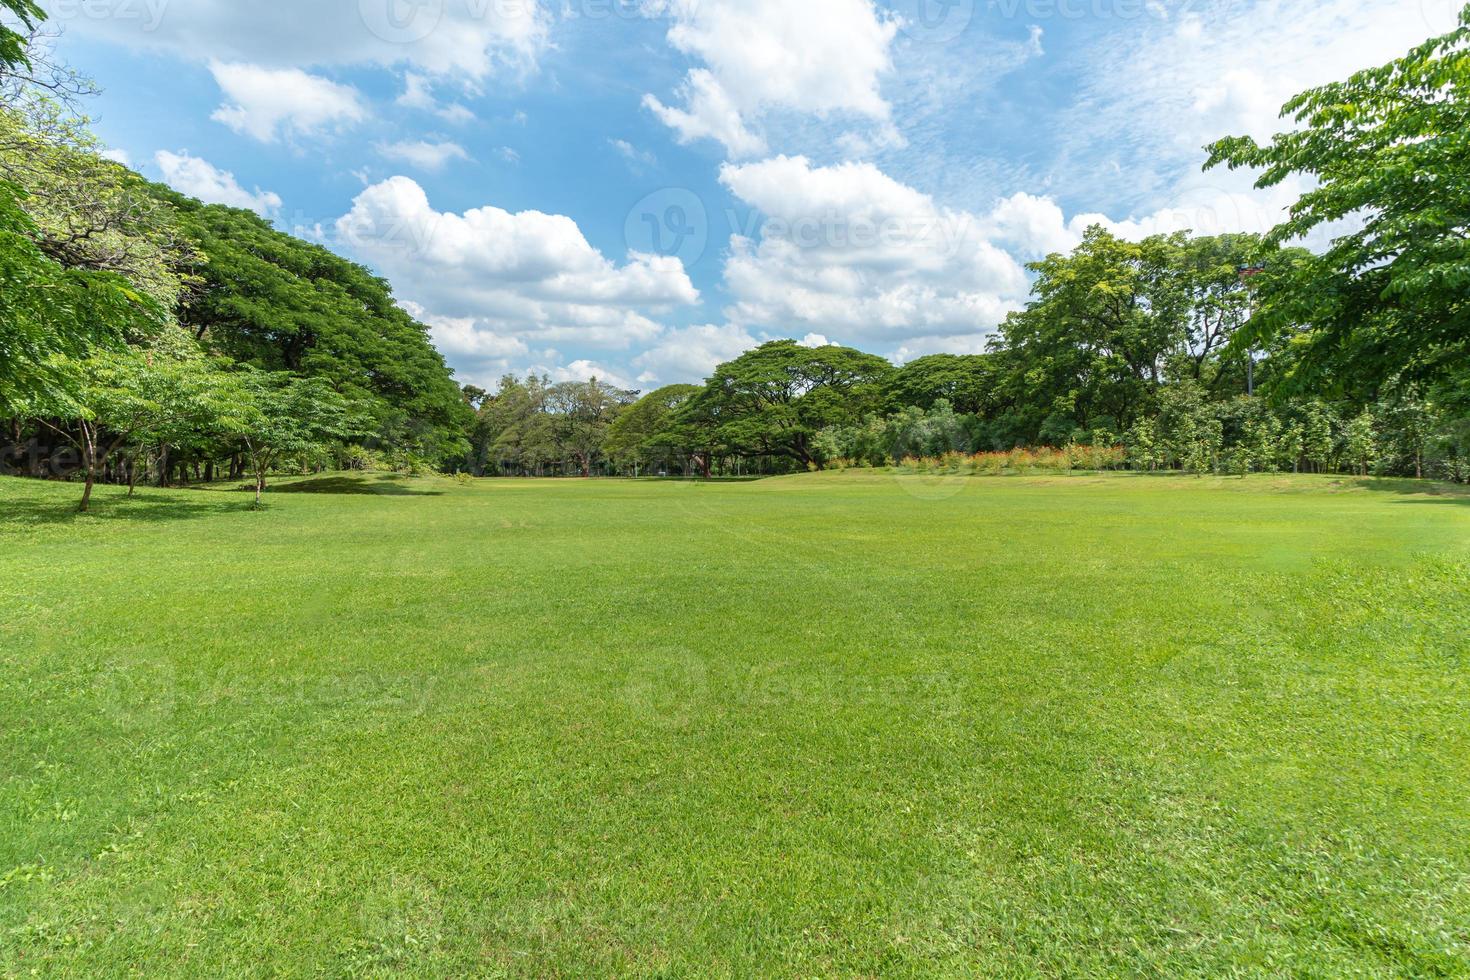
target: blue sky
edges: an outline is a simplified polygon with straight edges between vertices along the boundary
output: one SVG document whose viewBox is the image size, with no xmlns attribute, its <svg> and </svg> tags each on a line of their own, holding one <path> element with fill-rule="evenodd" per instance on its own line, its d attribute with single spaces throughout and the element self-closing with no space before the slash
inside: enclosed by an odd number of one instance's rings
<svg viewBox="0 0 1470 980">
<path fill-rule="evenodd" d="M 1200 173 L 1203 143 L 1236 131 L 1266 136 L 1280 127 L 1275 109 L 1295 91 L 1386 60 L 1454 22 L 1452 0 L 367 0 L 52 0 L 61 53 L 105 89 L 91 108 L 104 143 L 145 174 L 211 201 L 253 208 L 281 226 L 374 267 L 431 330 L 462 380 L 492 387 L 503 372 L 607 378 L 637 389 L 702 378 L 715 364 L 768 337 L 847 343 L 903 360 L 926 353 L 975 351 L 1028 290 L 1025 262 L 1074 243 L 1088 223 L 1103 223 L 1120 232 L 1265 230 L 1301 187 L 1255 193 L 1248 174 Z"/>
</svg>

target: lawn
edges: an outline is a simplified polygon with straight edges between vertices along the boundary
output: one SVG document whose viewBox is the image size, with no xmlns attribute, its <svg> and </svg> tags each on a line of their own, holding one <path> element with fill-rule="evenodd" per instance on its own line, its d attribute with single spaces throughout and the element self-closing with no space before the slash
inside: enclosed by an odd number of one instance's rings
<svg viewBox="0 0 1470 980">
<path fill-rule="evenodd" d="M 0 479 L 0 973 L 61 975 L 914 976 L 1284 973 L 1426 976 L 1470 973 L 1470 498 L 1401 484 L 1261 476 L 1242 481 L 1143 476 L 945 480 L 851 472 L 743 483 L 456 481 L 341 476 L 298 481 L 256 514 L 238 492 L 100 490 L 94 516 L 71 515 L 78 488 Z"/>
</svg>

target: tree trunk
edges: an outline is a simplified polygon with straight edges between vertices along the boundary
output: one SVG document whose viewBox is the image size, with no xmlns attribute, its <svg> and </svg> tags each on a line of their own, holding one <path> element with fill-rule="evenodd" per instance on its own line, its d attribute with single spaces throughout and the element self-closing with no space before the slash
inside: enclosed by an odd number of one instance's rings
<svg viewBox="0 0 1470 980">
<path fill-rule="evenodd" d="M 265 476 L 263 471 L 258 471 L 255 480 L 255 488 L 254 509 L 260 509 L 262 502 L 262 495 L 265 488 Z"/>
<path fill-rule="evenodd" d="M 160 448 L 158 486 L 165 489 L 168 485 L 168 478 L 170 466 L 168 446 L 163 444 Z"/>
<path fill-rule="evenodd" d="M 96 446 L 95 435 L 89 423 L 83 421 L 81 431 L 82 436 L 81 445 L 86 475 L 84 491 L 79 510 L 82 513 L 88 513 L 97 473 Z"/>
</svg>

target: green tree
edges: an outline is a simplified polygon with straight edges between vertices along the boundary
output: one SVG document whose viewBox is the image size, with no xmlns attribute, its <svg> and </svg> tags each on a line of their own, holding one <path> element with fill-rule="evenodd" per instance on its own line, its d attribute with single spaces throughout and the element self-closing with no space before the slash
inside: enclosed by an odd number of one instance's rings
<svg viewBox="0 0 1470 980">
<path fill-rule="evenodd" d="M 1367 476 L 1378 455 L 1378 444 L 1375 419 L 1370 411 L 1366 410 L 1348 422 L 1345 431 L 1345 451 L 1358 476 Z"/>
<path fill-rule="evenodd" d="M 0 183 L 0 326 L 0 416 L 35 415 L 35 403 L 53 401 L 62 394 L 66 373 L 58 370 L 59 358 L 79 358 L 94 346 L 120 345 L 125 334 L 131 331 L 146 332 L 156 328 L 164 316 L 159 306 L 114 273 L 66 268 L 44 254 L 35 242 L 35 225 L 19 205 L 19 192 L 12 186 Z"/>
<path fill-rule="evenodd" d="M 555 385 L 548 391 L 547 405 L 553 417 L 553 424 L 559 447 L 574 460 L 582 477 L 590 477 L 594 466 L 600 460 L 611 426 L 619 413 L 636 399 L 636 393 L 622 390 L 593 378 L 586 382 L 566 382 Z"/>
<path fill-rule="evenodd" d="M 964 355 L 938 354 L 913 360 L 894 372 L 885 386 L 887 408 L 895 411 L 911 406 L 927 411 L 939 400 L 947 401 L 958 413 L 976 415 L 986 413 L 995 407 L 999 382 L 998 369 L 994 355 Z"/>
<path fill-rule="evenodd" d="M 319 452 L 361 436 L 363 432 L 363 420 L 356 406 L 337 392 L 323 378 L 302 378 L 283 373 L 248 371 L 238 377 L 238 397 L 240 401 L 240 443 L 244 450 L 254 482 L 255 507 L 260 508 L 268 476 L 283 460 Z"/>
<path fill-rule="evenodd" d="M 807 348 L 792 340 L 771 341 L 718 368 L 701 393 L 678 410 L 676 422 L 705 431 L 709 442 L 728 448 L 733 455 L 784 457 L 803 467 L 815 467 L 821 462 L 810 441 L 821 429 L 851 424 L 878 408 L 883 396 L 883 387 L 895 370 L 884 358 L 839 346 Z"/>
<path fill-rule="evenodd" d="M 1438 379 L 1470 358 L 1470 165 L 1470 7 L 1465 8 L 1457 31 L 1431 40 L 1396 61 L 1296 96 L 1283 109 L 1298 125 L 1264 146 L 1248 137 L 1229 137 L 1212 146 L 1208 166 L 1260 168 L 1258 186 L 1266 189 L 1303 176 L 1312 187 L 1291 209 L 1289 218 L 1266 237 L 1274 247 L 1347 220 L 1347 227 L 1320 256 L 1298 253 L 1272 288 L 1262 290 L 1262 308 L 1249 339 L 1269 343 L 1276 335 L 1294 335 L 1299 354 L 1294 382 L 1299 389 L 1332 384 L 1374 388 L 1393 376 Z"/>
<path fill-rule="evenodd" d="M 1144 417 L 1134 424 L 1125 436 L 1125 445 L 1130 464 L 1136 469 L 1154 471 L 1166 465 L 1163 449 L 1160 443 L 1156 421 L 1151 417 Z"/>
<path fill-rule="evenodd" d="M 1316 472 L 1328 472 L 1332 467 L 1336 457 L 1336 436 L 1337 418 L 1329 407 L 1320 401 L 1314 400 L 1306 406 L 1303 425 L 1303 441 L 1305 458 L 1315 467 Z"/>
<path fill-rule="evenodd" d="M 0 109 L 0 180 L 8 181 L 23 192 L 19 204 L 30 218 L 33 240 L 41 252 L 66 268 L 111 273 L 127 279 L 133 289 L 148 296 L 171 315 L 189 283 L 187 269 L 194 256 L 172 208 L 155 197 L 149 184 L 132 171 L 100 156 L 100 145 L 83 120 L 74 116 L 64 104 L 50 97 L 37 97 L 14 109 Z"/>
<path fill-rule="evenodd" d="M 661 460 L 667 465 L 675 455 L 690 455 L 689 447 L 681 445 L 683 436 L 676 433 L 672 421 L 674 413 L 702 390 L 697 385 L 677 384 L 660 388 L 646 395 L 620 414 L 610 426 L 604 450 L 608 457 L 637 474 L 649 460 Z"/>
<path fill-rule="evenodd" d="M 178 360 L 157 358 L 137 350 L 97 353 L 62 365 L 66 377 L 65 392 L 52 406 L 58 418 L 41 418 L 42 423 L 80 451 L 85 486 L 79 510 L 87 513 L 97 478 L 117 450 L 136 440 L 160 441 L 178 438 L 180 432 L 226 427 L 239 397 L 225 382 L 225 376 L 201 358 Z"/>
<path fill-rule="evenodd" d="M 475 417 L 440 353 L 432 345 L 426 328 L 398 305 L 387 282 L 323 248 L 281 233 L 251 212 L 200 203 L 158 186 L 152 191 L 179 210 L 181 226 L 197 244 L 198 258 L 187 273 L 200 284 L 182 312 L 182 321 L 206 349 L 260 370 L 322 378 L 349 399 L 366 405 L 374 422 L 371 434 L 382 444 L 436 462 L 463 458 L 471 451 L 465 436 Z"/>
<path fill-rule="evenodd" d="M 1169 355 L 1185 347 L 1187 298 L 1177 273 L 1184 236 L 1154 237 L 1137 244 L 1124 241 L 1099 227 L 1092 227 L 1071 256 L 1054 255 L 1029 267 L 1037 274 L 1030 305 L 1006 319 L 997 346 L 1006 373 L 1005 398 L 1024 441 L 1064 442 L 1097 426 L 1123 431 L 1152 410 Z"/>
</svg>

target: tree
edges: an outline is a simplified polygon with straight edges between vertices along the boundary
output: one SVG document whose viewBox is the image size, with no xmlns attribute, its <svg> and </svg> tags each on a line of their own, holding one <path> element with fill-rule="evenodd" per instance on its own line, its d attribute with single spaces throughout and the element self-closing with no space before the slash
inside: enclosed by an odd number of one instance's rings
<svg viewBox="0 0 1470 980">
<path fill-rule="evenodd" d="M 1308 461 L 1316 467 L 1317 472 L 1325 472 L 1331 469 L 1336 455 L 1336 439 L 1335 432 L 1337 420 L 1331 409 L 1319 400 L 1315 400 L 1307 404 L 1303 426 L 1303 443 L 1305 455 Z"/>
<path fill-rule="evenodd" d="M 896 461 L 912 456 L 923 458 L 936 458 L 952 452 L 966 451 L 970 448 L 969 435 L 962 420 L 946 400 L 941 399 L 927 412 L 913 405 L 891 417 L 886 428 L 884 441 L 887 456 Z"/>
<path fill-rule="evenodd" d="M 1003 324 L 997 348 L 1006 367 L 1006 397 L 1024 440 L 1062 442 L 1097 425 L 1123 431 L 1152 409 L 1169 354 L 1184 347 L 1187 300 L 1176 272 L 1184 236 L 1153 237 L 1137 244 L 1125 242 L 1100 227 L 1091 227 L 1071 256 L 1053 255 L 1029 267 L 1037 274 L 1033 300 L 1024 311 L 1011 314 Z"/>
<path fill-rule="evenodd" d="M 888 408 L 895 411 L 912 405 L 926 411 L 941 399 L 949 402 L 955 411 L 962 414 L 981 414 L 995 407 L 999 383 L 998 368 L 994 355 L 962 355 L 940 354 L 919 358 L 904 365 L 892 375 L 885 387 Z"/>
<path fill-rule="evenodd" d="M 61 359 L 82 357 L 92 346 L 118 346 L 127 332 L 153 330 L 163 319 L 163 310 L 117 274 L 66 268 L 44 254 L 35 242 L 35 225 L 19 206 L 20 194 L 14 186 L 0 183 L 0 300 L 0 415 L 15 416 L 35 413 L 36 402 L 54 402 L 62 393 Z"/>
<path fill-rule="evenodd" d="M 97 478 L 115 452 L 135 439 L 167 440 L 184 430 L 219 429 L 231 417 L 237 398 L 234 391 L 224 383 L 224 375 L 203 359 L 161 359 L 133 349 L 119 352 L 99 352 L 63 366 L 67 376 L 66 393 L 56 402 L 57 420 L 42 419 L 43 424 L 74 446 L 81 454 L 85 485 L 79 510 L 87 513 Z"/>
<path fill-rule="evenodd" d="M 283 459 L 323 450 L 360 436 L 363 431 L 363 420 L 354 405 L 334 390 L 323 378 L 297 378 L 288 374 L 247 371 L 238 378 L 241 409 L 239 440 L 244 449 L 253 476 L 256 508 L 260 507 L 268 476 Z"/>
<path fill-rule="evenodd" d="M 88 131 L 85 120 L 73 116 L 66 105 L 46 96 L 26 100 L 22 107 L 0 109 L 0 178 L 23 190 L 20 205 L 31 221 L 33 240 L 40 251 L 66 268 L 113 273 L 128 280 L 132 288 L 153 300 L 171 315 L 190 282 L 187 269 L 194 258 L 173 209 L 152 194 L 146 180 L 124 167 L 102 157 L 97 139 Z"/>
<path fill-rule="evenodd" d="M 600 459 L 610 428 L 618 414 L 636 399 L 636 393 L 619 389 L 593 378 L 586 382 L 566 382 L 555 385 L 548 392 L 547 405 L 553 416 L 558 445 L 575 460 L 583 477 L 591 477 L 593 465 Z"/>
<path fill-rule="evenodd" d="M 706 429 L 711 442 L 717 442 L 736 455 L 784 457 L 806 468 L 820 464 L 811 444 L 812 437 L 824 428 L 850 424 L 879 406 L 883 385 L 895 371 L 891 364 L 881 357 L 838 346 L 807 348 L 790 339 L 767 343 L 718 368 L 702 392 L 678 411 L 677 422 Z"/>
<path fill-rule="evenodd" d="M 1347 424 L 1345 434 L 1345 446 L 1347 455 L 1359 476 L 1367 476 L 1371 466 L 1378 453 L 1375 419 L 1369 410 L 1365 410 Z"/>
<path fill-rule="evenodd" d="M 1126 435 L 1125 441 L 1129 462 L 1136 468 L 1154 471 L 1167 464 L 1159 441 L 1156 422 L 1152 417 L 1144 417 L 1134 424 Z"/>
<path fill-rule="evenodd" d="M 1290 210 L 1289 219 L 1270 232 L 1266 243 L 1273 247 L 1345 221 L 1347 228 L 1320 257 L 1299 252 L 1274 288 L 1262 291 L 1262 308 L 1248 339 L 1258 343 L 1292 335 L 1300 354 L 1294 383 L 1299 390 L 1334 383 L 1345 392 L 1371 390 L 1395 376 L 1438 381 L 1470 357 L 1470 113 L 1470 7 L 1465 7 L 1458 30 L 1429 41 L 1391 63 L 1300 94 L 1283 107 L 1299 126 L 1262 146 L 1249 137 L 1230 137 L 1212 145 L 1207 167 L 1261 168 L 1258 186 L 1266 189 L 1303 176 L 1312 187 Z"/>
<path fill-rule="evenodd" d="M 646 461 L 660 458 L 667 464 L 674 456 L 690 454 L 689 448 L 682 444 L 683 437 L 672 424 L 671 416 L 682 406 L 701 391 L 698 385 L 677 384 L 661 388 L 645 396 L 617 416 L 609 428 L 604 450 L 607 456 L 623 466 L 631 466 L 636 474 Z"/>
<path fill-rule="evenodd" d="M 278 231 L 251 212 L 197 202 L 156 185 L 150 191 L 179 211 L 181 226 L 197 244 L 198 252 L 187 274 L 199 284 L 180 314 L 183 322 L 206 349 L 258 370 L 324 378 L 347 398 L 365 405 L 373 421 L 371 434 L 384 444 L 436 462 L 465 457 L 471 450 L 465 437 L 475 414 L 428 335 L 428 329 L 398 305 L 387 282 L 330 251 Z"/>
</svg>

